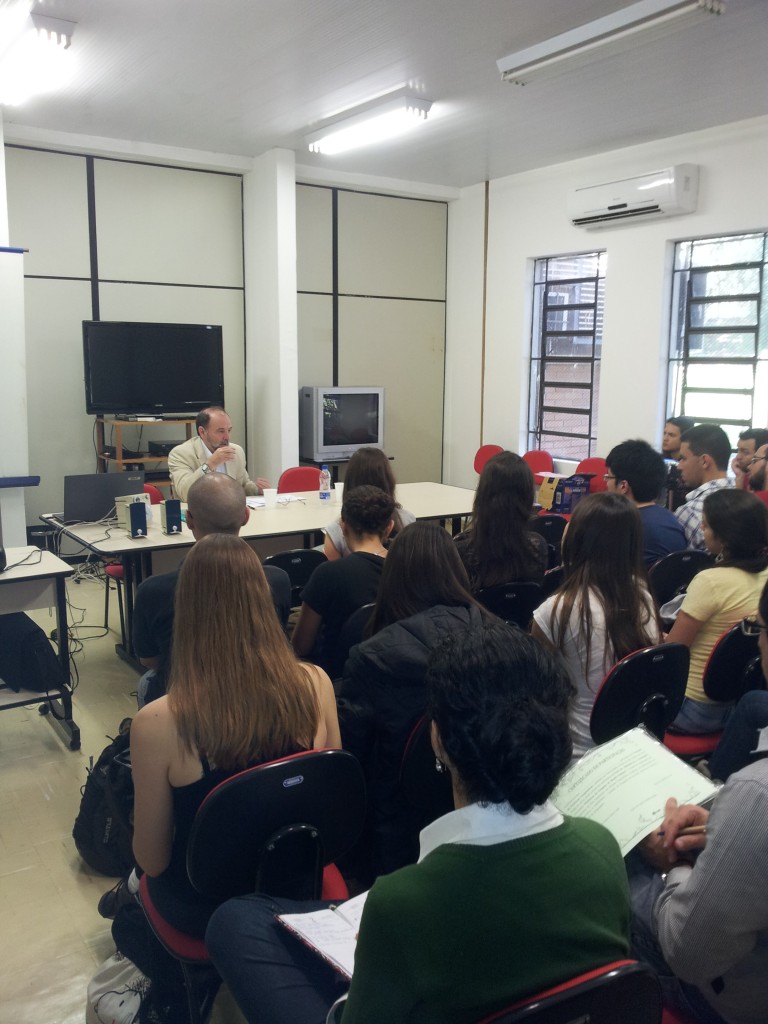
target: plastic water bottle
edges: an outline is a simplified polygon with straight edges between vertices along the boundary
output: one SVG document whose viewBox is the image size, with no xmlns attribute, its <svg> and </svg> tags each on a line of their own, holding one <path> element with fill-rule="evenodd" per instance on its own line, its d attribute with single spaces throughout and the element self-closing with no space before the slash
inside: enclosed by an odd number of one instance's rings
<svg viewBox="0 0 768 1024">
<path fill-rule="evenodd" d="M 323 464 L 320 472 L 319 495 L 320 501 L 330 503 L 331 499 L 331 475 L 328 469 L 327 465 Z"/>
</svg>

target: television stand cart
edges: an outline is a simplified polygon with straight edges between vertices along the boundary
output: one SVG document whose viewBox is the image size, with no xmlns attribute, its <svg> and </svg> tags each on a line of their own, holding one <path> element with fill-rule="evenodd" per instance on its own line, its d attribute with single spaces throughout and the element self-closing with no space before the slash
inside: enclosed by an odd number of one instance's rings
<svg viewBox="0 0 768 1024">
<path fill-rule="evenodd" d="M 110 462 L 115 464 L 119 471 L 124 471 L 129 467 L 144 466 L 156 467 L 167 462 L 167 457 L 145 455 L 140 458 L 130 457 L 123 457 L 124 450 L 123 441 L 123 428 L 128 427 L 152 428 L 157 426 L 184 425 L 187 440 L 192 437 L 192 430 L 196 418 L 150 419 L 135 418 L 130 420 L 125 418 L 96 416 L 96 427 L 97 472 L 104 473 L 109 471 Z M 114 431 L 114 456 L 107 454 L 105 448 L 105 427 L 111 427 Z M 151 478 L 151 482 L 157 486 L 170 486 L 170 477 L 166 475 L 162 479 Z"/>
</svg>

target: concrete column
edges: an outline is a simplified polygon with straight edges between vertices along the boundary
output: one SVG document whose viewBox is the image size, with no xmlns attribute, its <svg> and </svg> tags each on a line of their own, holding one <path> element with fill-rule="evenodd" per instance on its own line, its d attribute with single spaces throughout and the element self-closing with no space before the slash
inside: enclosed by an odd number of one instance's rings
<svg viewBox="0 0 768 1024">
<path fill-rule="evenodd" d="M 243 191 L 246 330 L 245 335 L 245 382 L 249 473 L 251 477 L 266 476 L 275 487 L 281 470 L 298 464 L 298 392 L 295 155 L 291 151 L 273 150 L 255 160 L 253 170 L 244 174 Z"/>
</svg>

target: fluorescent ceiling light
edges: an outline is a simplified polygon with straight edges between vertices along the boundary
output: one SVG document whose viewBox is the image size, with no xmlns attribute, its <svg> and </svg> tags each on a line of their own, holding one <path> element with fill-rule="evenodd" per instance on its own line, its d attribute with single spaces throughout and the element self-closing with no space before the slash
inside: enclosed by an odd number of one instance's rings
<svg viewBox="0 0 768 1024">
<path fill-rule="evenodd" d="M 72 56 L 68 51 L 76 23 L 42 14 L 40 5 L 33 6 L 27 2 L 4 10 L 2 41 L 5 45 L 0 47 L 0 104 L 12 106 L 20 104 L 32 96 L 61 88 L 71 81 L 74 71 Z"/>
<path fill-rule="evenodd" d="M 704 15 L 724 13 L 725 7 L 724 0 L 640 0 L 613 13 L 498 60 L 497 65 L 503 80 L 522 86 L 537 72 L 565 62 L 577 62 L 579 58 L 601 48 L 610 48 L 611 44 L 656 27 L 664 31 L 680 18 L 688 16 L 687 24 Z"/>
<path fill-rule="evenodd" d="M 409 131 L 417 125 L 425 122 L 432 103 L 405 90 L 400 90 L 350 110 L 304 138 L 311 152 L 333 155 L 352 149 L 384 141 Z"/>
</svg>

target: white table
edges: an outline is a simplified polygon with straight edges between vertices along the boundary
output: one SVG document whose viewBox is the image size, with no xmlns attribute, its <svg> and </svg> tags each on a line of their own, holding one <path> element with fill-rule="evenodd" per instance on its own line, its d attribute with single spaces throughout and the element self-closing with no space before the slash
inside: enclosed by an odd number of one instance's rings
<svg viewBox="0 0 768 1024">
<path fill-rule="evenodd" d="M 59 661 L 64 681 L 62 686 L 53 688 L 46 693 L 22 689 L 17 693 L 9 689 L 0 689 L 0 710 L 38 703 L 41 714 L 47 715 L 49 721 L 63 732 L 72 750 L 80 748 L 80 732 L 72 717 L 72 690 L 69 682 L 70 667 L 65 579 L 74 572 L 68 564 L 50 552 L 34 547 L 16 547 L 6 549 L 8 569 L 0 574 L 0 614 L 30 610 L 55 606 L 57 621 L 56 637 Z"/>
<path fill-rule="evenodd" d="M 124 568 L 127 652 L 118 644 L 115 648 L 121 656 L 132 654 L 133 601 L 135 590 L 141 580 L 152 572 L 151 557 L 153 552 L 191 547 L 195 539 L 184 523 L 178 535 L 164 535 L 159 524 L 159 510 L 155 507 L 153 519 L 148 528 L 146 538 L 132 539 L 124 529 L 116 525 L 92 524 L 64 525 L 49 515 L 41 517 L 47 524 L 55 526 L 72 539 L 101 556 L 121 558 Z M 251 509 L 248 522 L 241 528 L 240 535 L 247 540 L 253 540 L 301 535 L 307 538 L 320 531 L 339 515 L 341 507 L 337 501 L 321 502 L 317 491 L 278 496 L 277 506 Z M 430 482 L 400 484 L 397 488 L 397 500 L 420 520 L 451 520 L 454 533 L 459 529 L 461 518 L 470 514 L 474 497 L 474 490 Z M 284 502 L 279 501 L 290 497 L 300 499 Z"/>
</svg>

